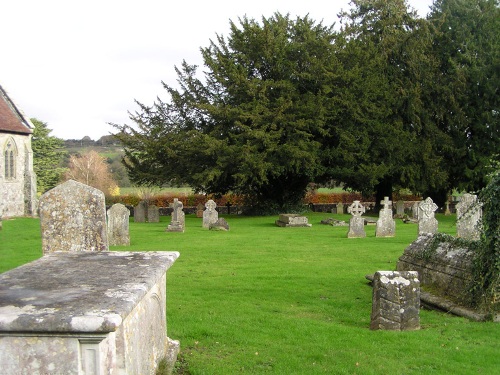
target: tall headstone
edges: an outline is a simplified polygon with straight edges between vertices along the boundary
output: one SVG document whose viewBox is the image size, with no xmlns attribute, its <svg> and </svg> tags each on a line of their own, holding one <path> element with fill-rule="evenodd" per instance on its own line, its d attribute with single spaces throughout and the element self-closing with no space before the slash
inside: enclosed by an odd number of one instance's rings
<svg viewBox="0 0 500 375">
<path fill-rule="evenodd" d="M 399 218 L 403 218 L 404 214 L 405 202 L 402 200 L 398 200 L 396 203 L 396 217 Z"/>
<path fill-rule="evenodd" d="M 396 227 L 395 222 L 393 218 L 392 205 L 392 201 L 389 200 L 389 197 L 384 197 L 384 200 L 380 202 L 383 207 L 379 212 L 379 218 L 376 224 L 376 237 L 395 237 L 395 231 Z"/>
<path fill-rule="evenodd" d="M 336 213 L 339 214 L 344 214 L 344 204 L 341 202 L 339 202 L 336 206 Z"/>
<path fill-rule="evenodd" d="M 159 208 L 155 205 L 148 205 L 147 210 L 147 221 L 150 223 L 158 223 L 159 221 Z"/>
<path fill-rule="evenodd" d="M 171 222 L 167 227 L 166 231 L 171 232 L 184 232 L 185 226 L 185 215 L 183 211 L 183 203 L 176 198 L 174 198 L 174 202 L 172 204 Z"/>
<path fill-rule="evenodd" d="M 205 204 L 206 209 L 203 213 L 203 222 L 202 224 L 203 228 L 209 228 L 211 223 L 213 223 L 217 222 L 218 218 L 218 213 L 216 209 L 217 204 L 212 200 L 208 200 Z"/>
<path fill-rule="evenodd" d="M 134 208 L 134 222 L 139 222 L 141 223 L 146 222 L 147 213 L 147 209 L 148 203 L 144 200 L 138 203 Z"/>
<path fill-rule="evenodd" d="M 416 330 L 420 329 L 420 321 L 419 317 L 420 303 L 420 284 L 417 271 L 379 271 L 375 273 L 373 283 L 373 296 L 370 329 L 375 330 Z"/>
<path fill-rule="evenodd" d="M 124 204 L 116 203 L 108 209 L 107 213 L 108 235 L 109 245 L 118 246 L 122 245 L 126 246 L 130 245 L 129 225 L 129 221 L 130 211 Z"/>
<path fill-rule="evenodd" d="M 426 198 L 426 199 L 419 203 L 419 216 L 418 227 L 419 227 L 418 231 L 419 235 L 426 233 L 430 233 L 432 234 L 437 233 L 438 229 L 438 222 L 435 218 L 435 212 L 438 207 L 433 201 L 430 197 Z"/>
<path fill-rule="evenodd" d="M 366 233 L 364 228 L 364 224 L 365 220 L 361 215 L 365 212 L 365 207 L 356 199 L 347 209 L 352 216 L 349 223 L 349 227 L 348 238 L 359 238 L 366 237 Z"/>
<path fill-rule="evenodd" d="M 466 193 L 461 197 L 460 202 L 456 205 L 457 215 L 457 220 L 456 224 L 457 228 L 457 236 L 469 240 L 479 240 L 481 230 L 479 226 L 482 215 L 481 205 L 477 198 L 477 195 Z"/>
<path fill-rule="evenodd" d="M 106 223 L 105 195 L 102 191 L 73 180 L 69 180 L 48 191 L 40 197 L 39 208 L 43 255 L 57 251 L 68 252 L 91 251 L 105 251 L 109 250 Z"/>
</svg>

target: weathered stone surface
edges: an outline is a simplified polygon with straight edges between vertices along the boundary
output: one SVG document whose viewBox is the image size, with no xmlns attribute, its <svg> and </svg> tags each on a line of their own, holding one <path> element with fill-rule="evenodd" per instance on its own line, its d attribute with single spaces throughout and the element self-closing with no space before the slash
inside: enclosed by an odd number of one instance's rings
<svg viewBox="0 0 500 375">
<path fill-rule="evenodd" d="M 433 250 L 434 235 L 426 233 L 421 235 L 405 249 L 403 254 L 399 259 L 396 267 L 398 271 L 414 270 L 418 272 L 420 281 L 422 285 L 430 286 L 439 293 L 450 298 L 459 303 L 466 303 L 468 299 L 468 294 L 464 292 L 467 288 L 472 277 L 472 262 L 474 253 L 465 247 L 457 247 L 446 241 L 440 241 Z"/>
<path fill-rule="evenodd" d="M 168 349 L 166 326 L 166 272 L 180 254 L 174 252 L 81 252 L 75 253 L 49 254 L 35 261 L 0 275 L 0 369 L 7 374 L 153 374 L 159 361 L 167 355 Z"/>
<path fill-rule="evenodd" d="M 147 210 L 147 222 L 152 223 L 158 223 L 159 221 L 159 208 L 155 205 L 148 205 Z"/>
<path fill-rule="evenodd" d="M 218 219 L 218 213 L 216 209 L 217 205 L 213 200 L 208 200 L 205 205 L 206 209 L 203 212 L 203 218 L 202 227 L 205 228 L 209 228 L 209 227 L 211 223 L 215 223 Z"/>
<path fill-rule="evenodd" d="M 73 252 L 78 251 L 104 251 L 109 249 L 106 225 L 106 213 L 104 192 L 73 180 L 69 180 L 46 192 L 40 199 L 39 208 L 43 253 L 67 251 Z"/>
<path fill-rule="evenodd" d="M 209 229 L 212 230 L 216 230 L 229 231 L 229 225 L 225 219 L 224 218 L 220 218 L 214 223 L 210 223 L 209 225 Z"/>
<path fill-rule="evenodd" d="M 458 237 L 470 240 L 479 240 L 481 231 L 480 225 L 480 221 L 482 217 L 482 210 L 481 205 L 477 198 L 477 195 L 473 195 L 467 193 L 462 196 L 460 201 L 456 206 L 457 216 L 457 220 L 456 224 Z"/>
<path fill-rule="evenodd" d="M 174 198 L 174 202 L 172 204 L 171 222 L 167 227 L 166 231 L 171 232 L 184 232 L 185 228 L 185 215 L 183 211 L 183 203 L 176 198 Z"/>
<path fill-rule="evenodd" d="M 425 233 L 429 233 L 433 234 L 438 232 L 438 222 L 435 218 L 435 212 L 438 207 L 433 201 L 430 197 L 427 198 L 419 203 L 419 209 L 418 220 L 419 218 L 418 227 L 418 234 L 420 235 Z"/>
<path fill-rule="evenodd" d="M 308 223 L 308 218 L 304 216 L 297 214 L 280 214 L 278 220 L 274 222 L 277 226 L 284 227 L 310 227 L 313 225 Z"/>
<path fill-rule="evenodd" d="M 375 330 L 416 330 L 420 328 L 419 312 L 420 306 L 420 284 L 418 278 L 418 273 L 413 271 L 379 271 L 375 273 L 373 283 L 373 295 L 371 319 L 370 329 Z"/>
<path fill-rule="evenodd" d="M 392 201 L 389 200 L 389 197 L 385 197 L 381 203 L 383 207 L 379 212 L 379 218 L 376 224 L 376 237 L 395 237 L 395 231 L 396 227 L 395 222 L 393 218 L 392 205 Z"/>
<path fill-rule="evenodd" d="M 405 212 L 404 213 L 405 207 L 405 202 L 402 200 L 398 200 L 396 203 L 396 212 L 395 217 L 400 218 L 401 218 L 404 216 Z M 392 211 L 392 208 L 391 209 Z"/>
<path fill-rule="evenodd" d="M 196 216 L 199 218 L 203 218 L 203 213 L 205 206 L 201 203 L 199 203 L 196 207 Z"/>
<path fill-rule="evenodd" d="M 347 237 L 350 238 L 361 238 L 366 237 L 366 233 L 364 228 L 365 220 L 360 216 L 365 212 L 365 208 L 359 201 L 355 200 L 347 209 L 352 216 L 349 223 L 349 231 Z"/>
<path fill-rule="evenodd" d="M 116 246 L 126 246 L 130 245 L 129 224 L 129 220 L 130 212 L 128 208 L 123 204 L 117 203 L 112 206 L 107 212 L 108 223 L 108 237 L 109 245 Z"/>
</svg>

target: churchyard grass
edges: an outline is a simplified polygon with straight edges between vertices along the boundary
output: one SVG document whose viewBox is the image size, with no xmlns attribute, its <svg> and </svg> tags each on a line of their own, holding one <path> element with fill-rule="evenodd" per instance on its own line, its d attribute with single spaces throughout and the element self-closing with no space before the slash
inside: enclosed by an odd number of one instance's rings
<svg viewBox="0 0 500 375">
<path fill-rule="evenodd" d="M 171 219 L 162 216 L 160 223 L 130 223 L 131 246 L 111 247 L 111 250 L 168 250 L 180 252 L 180 257 L 167 273 L 167 304 L 168 336 L 181 341 L 181 353 L 175 370 L 179 374 L 473 374 L 497 374 L 500 367 L 500 323 L 473 323 L 467 319 L 433 311 L 421 310 L 421 330 L 408 332 L 374 331 L 369 330 L 372 292 L 364 276 L 379 270 L 394 270 L 397 260 L 406 246 L 416 238 L 417 225 L 397 221 L 396 238 L 375 238 L 375 226 L 366 226 L 367 238 L 346 238 L 348 228 L 321 225 L 320 220 L 331 217 L 348 221 L 349 216 L 323 213 L 307 213 L 312 228 L 281 228 L 274 225 L 275 217 L 247 217 L 224 215 L 231 227 L 229 232 L 209 231 L 201 227 L 202 219 L 186 214 L 186 233 L 164 232 Z M 4 220 L 0 238 L 0 272 L 41 256 L 39 225 L 36 219 Z M 454 216 L 437 215 L 440 232 L 452 234 L 456 232 Z"/>
</svg>

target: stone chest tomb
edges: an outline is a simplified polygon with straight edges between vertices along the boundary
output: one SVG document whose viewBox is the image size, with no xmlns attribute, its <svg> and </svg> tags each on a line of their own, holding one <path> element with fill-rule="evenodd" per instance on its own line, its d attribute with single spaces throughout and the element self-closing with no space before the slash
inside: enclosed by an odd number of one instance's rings
<svg viewBox="0 0 500 375">
<path fill-rule="evenodd" d="M 177 252 L 56 252 L 0 275 L 0 373 L 12 374 L 154 374 L 158 362 L 165 357 L 169 351 L 166 324 L 166 272 L 179 256 Z"/>
</svg>

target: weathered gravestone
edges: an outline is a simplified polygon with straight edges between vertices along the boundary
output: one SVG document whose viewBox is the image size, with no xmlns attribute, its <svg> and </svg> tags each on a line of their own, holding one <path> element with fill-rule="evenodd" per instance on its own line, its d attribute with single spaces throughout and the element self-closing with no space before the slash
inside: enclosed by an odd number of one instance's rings
<svg viewBox="0 0 500 375">
<path fill-rule="evenodd" d="M 280 214 L 279 219 L 275 221 L 275 225 L 282 227 L 310 227 L 313 225 L 308 223 L 308 218 L 304 216 L 297 214 Z"/>
<path fill-rule="evenodd" d="M 203 218 L 203 214 L 205 206 L 201 203 L 199 203 L 196 208 L 196 214 L 197 218 Z"/>
<path fill-rule="evenodd" d="M 138 203 L 134 208 L 134 222 L 139 222 L 141 223 L 146 222 L 147 216 L 147 208 L 148 206 L 147 201 L 143 200 Z"/>
<path fill-rule="evenodd" d="M 402 218 L 404 216 L 405 212 L 404 213 L 405 206 L 405 202 L 402 200 L 398 200 L 396 203 L 396 215 L 394 215 L 398 218 Z"/>
<path fill-rule="evenodd" d="M 171 222 L 167 227 L 166 231 L 171 232 L 184 232 L 185 226 L 185 215 L 183 211 L 183 203 L 176 198 L 174 198 L 174 202 L 172 204 Z"/>
<path fill-rule="evenodd" d="M 109 250 L 106 223 L 105 194 L 99 190 L 73 180 L 69 180 L 48 191 L 40 197 L 39 210 L 42 239 L 42 245 L 43 255 L 56 251 L 70 252 L 85 251 L 102 251 Z"/>
<path fill-rule="evenodd" d="M 418 220 L 419 214 L 419 202 L 414 202 L 414 204 L 412 206 L 412 218 Z"/>
<path fill-rule="evenodd" d="M 342 202 L 341 202 L 336 205 L 336 213 L 339 214 L 344 214 L 344 206 Z"/>
<path fill-rule="evenodd" d="M 481 205 L 477 198 L 477 195 L 474 195 L 466 193 L 461 198 L 460 202 L 456 205 L 457 215 L 457 220 L 456 224 L 457 228 L 457 235 L 458 237 L 470 240 L 479 240 L 481 231 L 480 224 L 482 213 Z"/>
<path fill-rule="evenodd" d="M 218 220 L 216 222 L 212 223 L 209 224 L 209 230 L 218 231 L 229 231 L 229 225 L 225 219 L 223 218 L 218 218 Z"/>
<path fill-rule="evenodd" d="M 396 226 L 393 217 L 392 207 L 392 203 L 389 199 L 389 197 L 385 197 L 383 201 L 380 202 L 383 207 L 379 213 L 379 218 L 376 224 L 376 237 L 395 237 L 395 230 Z"/>
<path fill-rule="evenodd" d="M 155 205 L 148 205 L 147 212 L 147 221 L 150 223 L 158 223 L 159 221 L 159 208 Z"/>
<path fill-rule="evenodd" d="M 203 212 L 203 218 L 202 227 L 205 228 L 209 228 L 210 224 L 213 223 L 217 222 L 218 218 L 218 213 L 216 209 L 217 204 L 212 200 L 208 200 L 205 205 L 206 209 Z"/>
<path fill-rule="evenodd" d="M 361 215 L 365 212 L 365 207 L 356 199 L 347 209 L 352 216 L 349 222 L 349 231 L 347 237 L 350 238 L 359 238 L 366 237 L 366 233 L 364 227 L 364 219 Z"/>
<path fill-rule="evenodd" d="M 419 312 L 420 308 L 420 283 L 418 279 L 418 273 L 414 271 L 379 271 L 375 273 L 373 283 L 373 296 L 370 329 L 375 330 L 418 330 L 420 327 Z"/>
<path fill-rule="evenodd" d="M 108 235 L 109 245 L 117 246 L 122 245 L 126 246 L 130 245 L 129 225 L 129 221 L 130 211 L 124 204 L 116 203 L 108 209 L 107 213 Z"/>
<path fill-rule="evenodd" d="M 425 233 L 429 233 L 433 234 L 438 232 L 438 222 L 434 216 L 436 211 L 438 207 L 433 201 L 430 197 L 426 198 L 426 199 L 419 203 L 418 227 L 418 231 L 419 235 Z"/>
</svg>

